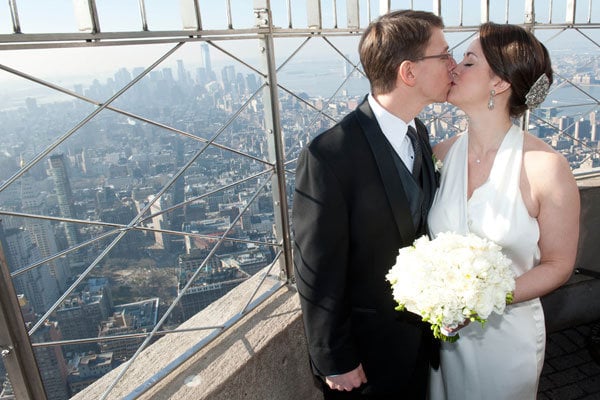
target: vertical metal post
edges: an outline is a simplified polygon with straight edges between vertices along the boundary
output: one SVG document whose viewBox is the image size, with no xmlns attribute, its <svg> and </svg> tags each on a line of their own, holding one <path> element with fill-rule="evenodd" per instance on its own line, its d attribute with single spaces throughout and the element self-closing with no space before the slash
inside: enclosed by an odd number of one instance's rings
<svg viewBox="0 0 600 400">
<path fill-rule="evenodd" d="M 332 9 L 333 7 L 333 25 L 334 29 L 336 29 L 338 28 L 337 9 L 337 4 L 336 0 L 333 0 Z"/>
<path fill-rule="evenodd" d="M 269 161 L 273 163 L 275 168 L 275 174 L 272 179 L 272 192 L 274 205 L 275 227 L 277 240 L 282 244 L 283 256 L 280 273 L 288 282 L 292 282 L 294 277 L 291 246 L 291 235 L 286 188 L 285 159 L 282 136 L 281 119 L 279 109 L 278 90 L 273 38 L 273 24 L 269 0 L 254 0 L 254 10 L 258 27 L 268 28 L 267 33 L 259 35 L 259 44 L 263 65 L 267 72 L 267 84 L 263 92 L 263 99 L 269 154 Z"/>
<path fill-rule="evenodd" d="M 12 21 L 13 27 L 13 33 L 21 33 L 21 29 L 19 20 L 17 7 L 16 0 L 9 0 L 9 4 Z"/>
<path fill-rule="evenodd" d="M 380 16 L 385 14 L 389 12 L 390 10 L 391 4 L 391 0 L 380 0 L 379 5 L 379 14 Z"/>
<path fill-rule="evenodd" d="M 139 0 L 139 6 L 142 23 L 142 30 L 144 31 L 148 31 L 147 17 L 145 5 L 145 1 L 143 0 Z"/>
<path fill-rule="evenodd" d="M 533 27 L 535 23 L 535 15 L 534 0 L 525 0 L 525 9 L 524 22 L 527 27 L 530 31 L 533 31 Z"/>
<path fill-rule="evenodd" d="M 4 255 L 2 242 L 0 244 L 0 348 L 3 361 L 17 399 L 45 400 L 46 396 L 42 380 L 22 316 L 17 296 L 12 281 L 7 263 Z"/>
<path fill-rule="evenodd" d="M 489 5 L 490 1 L 488 0 L 481 0 L 481 18 L 480 22 L 483 23 L 488 22 L 489 20 Z"/>
<path fill-rule="evenodd" d="M 566 10 L 566 17 L 565 22 L 570 25 L 574 24 L 575 22 L 576 10 L 576 0 L 567 0 L 566 5 L 567 9 Z"/>
<path fill-rule="evenodd" d="M 346 0 L 347 10 L 347 25 L 348 29 L 360 29 L 360 16 L 359 5 L 358 0 Z"/>
<path fill-rule="evenodd" d="M 232 16 L 231 8 L 231 4 L 230 0 L 227 0 L 226 7 L 226 15 L 228 23 L 228 27 L 229 29 L 233 29 Z"/>
<path fill-rule="evenodd" d="M 432 9 L 432 11 L 435 15 L 440 16 L 441 16 L 441 0 L 433 0 Z"/>
<path fill-rule="evenodd" d="M 524 18 L 525 28 L 533 34 L 534 33 L 535 15 L 535 11 L 534 0 L 525 0 L 525 13 Z M 528 131 L 530 119 L 530 111 L 528 108 L 521 119 L 521 130 Z"/>
<path fill-rule="evenodd" d="M 321 29 L 322 27 L 322 18 L 321 5 L 320 0 L 307 0 L 306 4 L 307 10 L 307 24 L 308 28 Z"/>
<path fill-rule="evenodd" d="M 184 30 L 202 30 L 201 15 L 198 0 L 180 0 L 180 5 L 183 27 Z"/>
<path fill-rule="evenodd" d="M 96 33 L 100 33 L 100 27 L 95 0 L 74 0 L 73 2 L 76 19 L 78 23 L 78 29 L 83 32 Z"/>
</svg>

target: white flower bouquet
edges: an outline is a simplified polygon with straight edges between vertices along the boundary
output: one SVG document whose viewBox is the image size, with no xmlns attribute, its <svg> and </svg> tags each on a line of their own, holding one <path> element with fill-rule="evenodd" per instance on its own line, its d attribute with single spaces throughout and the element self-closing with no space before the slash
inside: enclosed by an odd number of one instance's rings
<svg viewBox="0 0 600 400">
<path fill-rule="evenodd" d="M 472 234 L 441 233 L 432 241 L 426 236 L 417 239 L 412 246 L 401 248 L 396 263 L 385 276 L 392 286 L 394 300 L 398 303 L 397 311 L 407 310 L 421 316 L 423 320 L 430 323 L 435 337 L 450 342 L 458 341 L 459 335 L 450 336 L 445 329 L 454 329 L 467 320 L 478 321 L 483 325 L 492 311 L 502 315 L 507 304 L 511 302 L 515 284 L 514 274 L 511 268 L 511 262 L 501 251 L 501 247 L 491 241 Z"/>
</svg>

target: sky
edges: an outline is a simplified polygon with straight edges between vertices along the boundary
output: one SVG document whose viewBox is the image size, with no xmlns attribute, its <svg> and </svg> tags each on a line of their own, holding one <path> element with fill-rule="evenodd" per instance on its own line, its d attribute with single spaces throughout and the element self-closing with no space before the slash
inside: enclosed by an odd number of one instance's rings
<svg viewBox="0 0 600 400">
<path fill-rule="evenodd" d="M 173 45 L 154 46 L 118 46 L 53 50 L 49 58 L 49 50 L 0 50 L 0 63 L 36 76 L 46 78 L 53 77 L 78 79 L 79 75 L 102 75 L 125 65 L 130 69 L 136 63 L 147 66 Z M 86 0 L 16 0 L 22 33 L 78 33 L 78 28 L 73 5 Z M 138 0 L 96 0 L 101 30 L 107 32 L 140 31 L 142 26 Z M 149 31 L 181 30 L 180 0 L 144 0 Z M 442 14 L 447 26 L 457 26 L 461 18 L 459 11 L 462 2 L 464 11 L 462 18 L 463 25 L 474 26 L 480 23 L 481 0 L 441 0 Z M 202 16 L 203 29 L 227 29 L 226 0 L 198 0 Z M 506 22 L 506 5 L 508 4 L 508 21 L 512 23 L 523 23 L 525 0 L 493 0 L 490 11 L 490 20 L 497 22 Z M 255 0 L 230 0 L 233 27 L 237 29 L 250 28 L 254 25 L 253 5 Z M 552 22 L 564 22 L 567 0 L 535 0 L 536 21 L 548 23 L 550 7 L 552 3 Z M 346 0 L 320 0 L 323 28 L 332 28 L 334 24 L 333 4 L 336 4 L 338 26 L 346 27 Z M 292 7 L 291 13 L 294 28 L 303 28 L 307 26 L 307 5 L 319 0 L 290 0 Z M 242 58 L 256 56 L 257 48 L 245 40 L 229 42 L 223 40 L 222 46 Z M 274 25 L 287 28 L 288 22 L 287 0 L 271 0 Z M 391 9 L 413 8 L 432 11 L 434 0 L 391 0 Z M 361 27 L 367 26 L 368 20 L 367 6 L 370 2 L 371 18 L 377 17 L 380 0 L 359 0 Z M 0 4 L 0 35 L 13 33 L 8 2 L 3 0 Z M 576 21 L 586 22 L 590 3 L 599 1 L 578 0 Z M 14 76 L 0 70 L 0 82 L 15 83 Z M 185 51 L 197 52 L 198 46 L 185 46 L 183 53 L 172 58 L 174 63 L 177 58 L 187 58 Z M 592 11 L 592 21 L 600 22 L 600 3 Z M 215 50 L 213 62 L 219 63 L 219 56 L 226 62 L 228 57 Z M 350 53 L 355 53 L 356 44 L 352 43 L 348 48 Z M 296 47 L 282 45 L 280 49 Z M 447 41 L 461 41 L 462 37 Z"/>
</svg>

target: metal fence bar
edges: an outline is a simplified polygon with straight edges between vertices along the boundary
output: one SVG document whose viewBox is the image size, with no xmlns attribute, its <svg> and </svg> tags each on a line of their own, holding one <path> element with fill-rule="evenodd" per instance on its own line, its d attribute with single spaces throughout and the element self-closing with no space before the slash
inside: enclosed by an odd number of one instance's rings
<svg viewBox="0 0 600 400">
<path fill-rule="evenodd" d="M 307 18 L 307 25 L 309 28 L 320 29 L 322 28 L 322 21 L 321 0 L 307 0 L 306 4 Z M 255 0 L 255 14 L 258 18 L 260 15 L 260 19 L 257 18 L 257 26 L 268 26 L 269 20 L 265 18 L 263 14 L 267 14 L 267 6 L 266 2 L 260 2 L 258 5 Z M 271 27 L 268 29 L 272 29 L 272 25 Z"/>
<path fill-rule="evenodd" d="M 292 29 L 293 26 L 292 21 L 292 13 L 291 0 L 286 0 L 286 4 L 288 23 L 288 28 L 291 29 Z"/>
<path fill-rule="evenodd" d="M 565 22 L 570 25 L 574 24 L 575 23 L 576 11 L 576 0 L 567 0 L 566 3 L 566 7 Z"/>
<path fill-rule="evenodd" d="M 265 121 L 267 136 L 269 159 L 275 164 L 275 174 L 272 179 L 272 191 L 275 214 L 275 221 L 276 237 L 283 247 L 284 261 L 280 272 L 283 279 L 289 282 L 293 279 L 293 269 L 291 245 L 291 232 L 286 189 L 286 180 L 284 164 L 285 157 L 282 137 L 281 116 L 279 110 L 279 105 L 277 78 L 277 71 L 275 60 L 273 39 L 272 35 L 266 34 L 259 40 L 263 65 L 267 73 L 267 80 L 268 84 L 263 93 Z M 258 17 L 257 24 L 262 24 L 266 21 L 270 30 L 273 26 L 271 11 L 265 9 L 268 5 L 268 1 L 262 0 L 254 0 L 255 13 Z"/>
<path fill-rule="evenodd" d="M 533 27 L 535 23 L 535 17 L 534 0 L 524 0 L 525 2 L 525 8 L 524 23 L 533 33 Z"/>
<path fill-rule="evenodd" d="M 11 17 L 13 28 L 13 33 L 17 34 L 21 33 L 21 29 L 20 24 L 18 12 L 16 0 L 9 0 L 9 5 Z"/>
<path fill-rule="evenodd" d="M 180 4 L 182 21 L 182 28 L 191 30 L 200 31 L 202 30 L 202 23 L 200 10 L 198 0 L 180 0 Z"/>
<path fill-rule="evenodd" d="M 332 0 L 333 18 L 333 25 L 334 29 L 338 28 L 338 24 L 337 9 L 337 2 L 336 0 Z"/>
<path fill-rule="evenodd" d="M 480 18 L 480 22 L 483 23 L 489 21 L 489 10 L 490 0 L 481 0 L 480 5 L 481 9 Z"/>
<path fill-rule="evenodd" d="M 41 377 L 25 326 L 17 296 L 10 275 L 3 249 L 4 245 L 0 242 L 0 353 L 5 367 L 10 379 L 16 398 L 30 400 L 45 400 L 46 396 Z"/>
<path fill-rule="evenodd" d="M 95 0 L 74 0 L 73 4 L 76 18 L 78 25 L 80 31 L 95 34 L 101 32 L 100 25 Z"/>
<path fill-rule="evenodd" d="M 145 0 L 139 0 L 139 3 L 138 1 L 140 11 L 142 26 L 142 30 L 144 31 L 148 31 L 148 26 L 146 10 L 145 4 Z"/>
<path fill-rule="evenodd" d="M 226 2 L 226 13 L 227 23 L 228 29 L 233 29 L 232 15 L 231 8 L 231 2 L 232 1 L 228 0 Z"/>
<path fill-rule="evenodd" d="M 391 0 L 380 0 L 379 3 L 379 14 L 382 15 L 390 11 L 391 4 Z M 412 5 L 411 3 L 411 7 L 412 9 Z"/>
</svg>

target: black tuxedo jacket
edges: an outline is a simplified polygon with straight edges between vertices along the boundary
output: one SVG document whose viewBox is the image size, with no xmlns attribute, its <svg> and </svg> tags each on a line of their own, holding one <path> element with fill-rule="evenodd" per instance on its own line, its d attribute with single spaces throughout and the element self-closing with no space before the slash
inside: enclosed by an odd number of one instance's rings
<svg viewBox="0 0 600 400">
<path fill-rule="evenodd" d="M 318 136 L 304 148 L 298 160 L 293 207 L 294 247 L 294 266 L 311 362 L 315 375 L 324 376 L 348 372 L 362 363 L 369 383 L 360 388 L 364 393 L 400 395 L 404 398 L 423 398 L 432 343 L 430 329 L 414 314 L 396 311 L 390 285 L 385 276 L 394 264 L 400 248 L 411 245 L 416 238 L 425 233 L 425 221 L 437 184 L 426 127 L 417 119 L 416 123 L 423 152 L 422 176 L 416 181 L 394 152 L 379 126 L 366 99 L 357 108 L 336 125 Z M 407 395 L 413 389 L 415 396 Z"/>
</svg>

